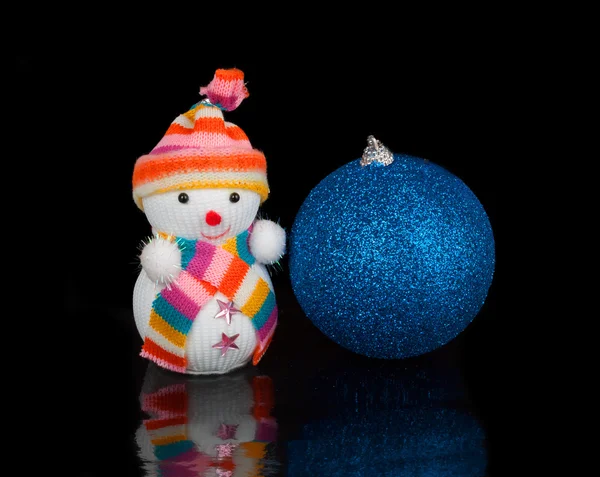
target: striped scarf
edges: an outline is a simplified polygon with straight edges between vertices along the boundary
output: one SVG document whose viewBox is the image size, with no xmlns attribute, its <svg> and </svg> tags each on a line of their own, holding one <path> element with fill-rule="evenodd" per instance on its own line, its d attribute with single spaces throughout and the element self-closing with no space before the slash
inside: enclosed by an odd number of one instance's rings
<svg viewBox="0 0 600 477">
<path fill-rule="evenodd" d="M 251 228 L 230 239 L 220 246 L 216 246 L 209 243 L 160 234 L 163 238 L 175 241 L 180 249 L 182 256 L 181 271 L 177 280 L 172 286 L 163 289 L 153 301 L 149 324 L 142 349 L 141 355 L 168 369 L 179 372 L 185 372 L 187 365 L 185 354 L 186 339 L 193 322 L 201 308 L 218 292 L 222 293 L 245 315 L 250 319 L 258 334 L 258 343 L 253 356 L 254 366 L 259 362 L 269 345 L 276 327 L 278 313 L 274 294 L 266 281 L 257 274 L 252 267 L 255 261 L 248 247 L 248 240 Z"/>
</svg>

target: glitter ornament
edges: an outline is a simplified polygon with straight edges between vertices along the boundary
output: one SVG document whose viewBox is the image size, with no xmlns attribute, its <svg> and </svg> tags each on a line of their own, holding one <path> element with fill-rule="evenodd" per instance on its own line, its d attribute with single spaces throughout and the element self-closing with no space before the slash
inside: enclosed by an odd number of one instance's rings
<svg viewBox="0 0 600 477">
<path fill-rule="evenodd" d="M 398 359 L 425 354 L 449 342 L 461 333 L 478 314 L 486 299 L 495 268 L 495 245 L 491 225 L 482 204 L 464 182 L 444 168 L 424 159 L 402 154 L 393 154 L 373 137 L 369 137 L 363 156 L 342 166 L 327 176 L 311 191 L 298 211 L 290 234 L 289 265 L 292 288 L 304 313 L 331 340 L 356 353 L 375 358 Z"/>
</svg>

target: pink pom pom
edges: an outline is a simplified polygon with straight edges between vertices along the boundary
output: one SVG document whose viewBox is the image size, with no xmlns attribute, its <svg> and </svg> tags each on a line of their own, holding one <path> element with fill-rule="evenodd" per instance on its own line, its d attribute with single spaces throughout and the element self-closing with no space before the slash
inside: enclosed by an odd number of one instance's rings
<svg viewBox="0 0 600 477">
<path fill-rule="evenodd" d="M 245 98 L 250 95 L 244 84 L 244 73 L 238 69 L 234 68 L 232 69 L 218 69 L 212 81 L 206 86 L 200 88 L 200 94 L 206 96 L 211 103 L 227 111 L 231 111 L 237 108 Z"/>
</svg>

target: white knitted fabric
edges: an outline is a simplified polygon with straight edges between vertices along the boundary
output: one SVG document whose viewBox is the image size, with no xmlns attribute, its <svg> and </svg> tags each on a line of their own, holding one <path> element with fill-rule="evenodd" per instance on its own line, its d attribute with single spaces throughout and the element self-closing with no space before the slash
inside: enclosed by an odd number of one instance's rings
<svg viewBox="0 0 600 477">
<path fill-rule="evenodd" d="M 219 245 L 249 228 L 256 216 L 260 203 L 260 196 L 252 191 L 241 189 L 196 189 L 198 190 L 174 191 L 153 195 L 143 199 L 144 212 L 153 230 L 172 234 L 188 239 L 201 240 L 206 236 L 216 236 L 226 232 L 224 236 L 215 240 L 204 239 L 215 245 Z M 213 211 L 219 214 L 222 219 L 220 225 L 210 226 L 205 219 L 208 211 Z M 189 197 L 188 203 L 180 203 L 178 197 L 184 191 Z M 238 202 L 234 203 L 230 201 L 231 193 L 237 193 L 240 198 Z"/>
<path fill-rule="evenodd" d="M 181 203 L 178 198 L 182 191 L 173 191 L 148 197 L 143 199 L 144 210 L 154 233 L 161 232 L 188 239 L 205 241 L 218 245 L 248 229 L 255 219 L 260 202 L 260 196 L 252 191 L 240 189 L 199 189 L 185 191 L 189 199 L 186 203 Z M 185 352 L 188 363 L 188 374 L 222 374 L 245 365 L 250 361 L 257 343 L 257 333 L 248 317 L 240 313 L 233 314 L 230 326 L 224 319 L 214 319 L 220 309 L 216 300 L 229 301 L 220 292 L 203 306 L 193 323 L 187 336 Z M 133 309 L 136 325 L 142 338 L 146 337 L 152 302 L 165 285 L 151 281 L 148 277 L 146 271 L 142 270 L 136 282 L 133 297 Z M 235 343 L 240 349 L 230 349 L 221 357 L 221 350 L 212 347 L 221 341 L 223 332 L 228 336 L 240 334 Z M 270 289 L 274 289 L 265 265 L 255 262 L 252 269 L 267 282 Z M 210 225 L 207 221 L 208 212 L 220 216 L 220 224 Z M 239 201 L 231 203 L 230 198 L 235 191 L 239 196 Z M 240 289 L 236 294 L 243 295 L 246 290 Z M 205 238 L 219 236 L 215 239 Z"/>
</svg>

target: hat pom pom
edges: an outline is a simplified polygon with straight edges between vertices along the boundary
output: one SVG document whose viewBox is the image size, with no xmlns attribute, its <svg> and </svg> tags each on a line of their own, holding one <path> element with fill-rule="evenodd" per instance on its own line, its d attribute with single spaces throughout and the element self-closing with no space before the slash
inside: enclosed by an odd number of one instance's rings
<svg viewBox="0 0 600 477">
<path fill-rule="evenodd" d="M 231 111 L 237 108 L 245 98 L 250 95 L 244 83 L 244 73 L 238 69 L 234 68 L 232 69 L 218 69 L 215 74 L 213 80 L 206 86 L 200 88 L 200 94 L 206 96 L 210 103 L 226 111 Z"/>
</svg>

